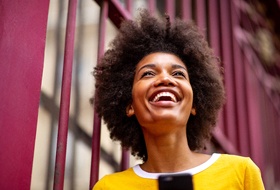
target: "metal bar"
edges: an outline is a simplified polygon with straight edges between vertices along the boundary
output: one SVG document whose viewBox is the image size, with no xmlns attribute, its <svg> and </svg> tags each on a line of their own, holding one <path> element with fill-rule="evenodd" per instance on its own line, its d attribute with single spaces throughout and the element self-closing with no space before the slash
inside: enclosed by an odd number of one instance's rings
<svg viewBox="0 0 280 190">
<path fill-rule="evenodd" d="M 211 0 L 211 1 L 208 6 L 208 11 L 209 15 L 208 16 L 209 20 L 208 23 L 209 21 L 208 27 L 209 25 L 208 32 L 208 37 L 211 48 L 214 50 L 215 55 L 218 55 L 216 56 L 221 57 L 221 40 L 220 17 L 219 4 L 218 0 Z M 225 126 L 223 120 L 224 110 L 221 110 L 219 114 L 219 118 L 218 120 L 217 127 L 220 128 L 220 129 L 223 134 L 225 130 L 224 129 Z"/>
<path fill-rule="evenodd" d="M 182 19 L 187 20 L 191 20 L 192 18 L 192 1 L 190 0 L 181 0 L 181 7 Z"/>
<path fill-rule="evenodd" d="M 121 165 L 120 170 L 122 171 L 128 168 L 129 166 L 129 152 L 124 149 L 122 149 Z M 126 0 L 126 9 L 131 15 L 133 10 L 132 8 L 133 8 L 132 4 L 132 0 Z"/>
<path fill-rule="evenodd" d="M 154 13 L 156 10 L 156 1 L 154 0 L 148 0 L 148 8 L 151 13 Z"/>
<path fill-rule="evenodd" d="M 165 0 L 165 10 L 166 12 L 169 16 L 171 21 L 173 21 L 175 18 L 175 2 L 172 0 Z"/>
<path fill-rule="evenodd" d="M 94 114 L 94 123 L 92 139 L 92 154 L 91 167 L 90 184 L 90 188 L 91 190 L 97 181 L 98 181 L 99 177 L 99 168 L 100 150 L 100 141 L 101 125 L 101 121 L 96 112 Z"/>
<path fill-rule="evenodd" d="M 124 149 L 122 149 L 122 153 L 121 164 L 120 170 L 122 171 L 128 169 L 129 167 L 129 157 L 130 155 L 129 151 L 128 151 Z"/>
<path fill-rule="evenodd" d="M 225 132 L 226 135 L 235 146 L 237 143 L 237 134 L 236 129 L 237 125 L 236 120 L 236 109 L 234 91 L 234 79 L 235 81 L 234 72 L 232 54 L 232 31 L 230 30 L 231 24 L 231 22 L 229 12 L 229 1 L 222 1 L 224 0 L 220 1 L 221 21 L 221 37 L 222 42 L 221 47 L 223 47 L 222 50 L 222 60 L 224 64 L 225 76 L 225 85 L 227 97 L 227 101 L 225 107 L 225 114 L 224 116 L 226 129 Z"/>
<path fill-rule="evenodd" d="M 245 70 L 244 65 L 242 58 L 242 54 L 241 49 L 237 42 L 236 37 L 233 33 L 233 38 L 232 40 L 233 46 L 232 53 L 234 58 L 234 62 L 233 66 L 235 71 L 235 91 L 236 103 L 238 110 L 236 114 L 237 114 L 237 119 L 238 127 L 237 134 L 238 132 L 237 139 L 237 145 L 239 150 L 241 154 L 245 156 L 249 156 L 250 151 L 250 147 L 248 142 L 249 136 L 248 125 L 249 127 L 248 118 L 248 108 L 244 105 L 246 105 L 246 91 L 247 87 L 246 86 L 245 75 L 246 75 L 244 71 Z M 236 30 L 234 29 L 239 28 L 240 23 L 238 21 L 239 14 L 238 13 L 239 10 L 235 8 L 233 1 L 230 1 L 230 10 L 232 27 L 232 31 Z"/>
<path fill-rule="evenodd" d="M 126 5 L 125 3 L 126 7 L 126 10 L 131 14 L 133 9 L 131 8 L 133 8 L 132 4 L 132 0 L 126 0 Z"/>
<path fill-rule="evenodd" d="M 124 19 L 127 20 L 132 18 L 131 14 L 123 8 L 119 1 L 117 0 L 109 0 L 109 8 L 108 15 L 109 17 L 118 28 L 119 28 L 121 23 Z"/>
<path fill-rule="evenodd" d="M 75 30 L 76 18 L 77 0 L 69 0 L 66 33 L 65 46 L 64 61 L 62 81 L 61 97 L 60 108 L 60 112 L 58 132 L 56 158 L 53 189 L 58 190 L 62 190 L 64 183 L 65 164 L 66 154 L 67 141 L 68 125 L 69 118 L 70 96 L 71 90 L 72 68 L 73 62 L 74 48 Z"/>
<path fill-rule="evenodd" d="M 197 0 L 196 3 L 196 22 L 199 28 L 203 30 L 204 32 L 206 29 L 206 13 L 205 0 Z M 204 34 L 206 34 L 205 31 Z"/>
<path fill-rule="evenodd" d="M 109 10 L 108 12 L 108 16 L 113 23 L 119 28 L 121 23 L 123 20 L 127 20 L 132 18 L 131 14 L 124 8 L 118 0 L 106 0 L 108 3 Z M 99 5 L 100 7 L 104 6 L 102 4 L 104 0 L 95 0 Z"/>
<path fill-rule="evenodd" d="M 99 176 L 99 169 L 100 149 L 100 142 L 101 124 L 101 120 L 96 112 L 94 112 L 94 122 L 92 140 L 92 152 L 91 169 L 90 184 L 89 188 L 92 189 L 94 185 L 98 180 Z M 100 64 L 99 61 L 102 56 L 103 56 L 105 47 L 105 41 L 106 25 L 106 21 L 108 17 L 109 5 L 107 0 L 104 0 L 101 6 L 99 7 L 101 8 L 100 15 L 99 28 L 98 47 L 97 64 Z"/>
<path fill-rule="evenodd" d="M 218 0 L 211 0 L 211 1 L 208 6 L 209 10 L 208 8 L 209 16 L 208 14 L 209 22 L 209 39 L 211 47 L 215 50 L 214 51 L 215 55 L 220 56 L 221 56 L 221 53 L 220 48 L 221 50 L 220 43 L 220 24 L 219 20 L 220 16 L 219 5 Z"/>
<path fill-rule="evenodd" d="M 129 152 L 127 150 L 123 149 L 122 148 L 122 153 L 121 160 L 120 169 L 121 171 L 126 170 L 129 166 Z M 126 8 L 129 13 L 132 14 L 132 1 L 130 0 L 126 0 Z"/>
</svg>

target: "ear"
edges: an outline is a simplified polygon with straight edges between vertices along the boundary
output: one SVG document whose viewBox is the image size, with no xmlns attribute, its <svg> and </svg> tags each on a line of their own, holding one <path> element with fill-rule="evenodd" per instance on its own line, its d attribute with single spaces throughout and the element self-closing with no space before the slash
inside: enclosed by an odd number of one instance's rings
<svg viewBox="0 0 280 190">
<path fill-rule="evenodd" d="M 126 110 L 126 114 L 129 118 L 130 117 L 134 115 L 134 110 L 131 104 L 127 106 Z"/>
<path fill-rule="evenodd" d="M 195 116 L 196 114 L 196 109 L 194 108 L 191 109 L 191 114 Z"/>
</svg>

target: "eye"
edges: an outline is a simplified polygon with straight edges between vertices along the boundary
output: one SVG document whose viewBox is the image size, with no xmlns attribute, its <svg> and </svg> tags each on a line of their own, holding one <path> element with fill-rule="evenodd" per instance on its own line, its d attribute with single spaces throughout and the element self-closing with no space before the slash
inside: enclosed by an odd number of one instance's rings
<svg viewBox="0 0 280 190">
<path fill-rule="evenodd" d="M 146 77 L 154 76 L 155 75 L 153 71 L 145 71 L 141 76 L 141 78 Z"/>
<path fill-rule="evenodd" d="M 182 71 L 174 71 L 172 74 L 172 76 L 178 77 L 182 77 L 186 78 L 186 74 Z"/>
</svg>

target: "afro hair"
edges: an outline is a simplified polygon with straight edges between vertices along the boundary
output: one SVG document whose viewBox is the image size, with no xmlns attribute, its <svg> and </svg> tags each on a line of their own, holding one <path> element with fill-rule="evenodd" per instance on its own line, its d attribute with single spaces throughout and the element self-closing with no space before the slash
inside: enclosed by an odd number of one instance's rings
<svg viewBox="0 0 280 190">
<path fill-rule="evenodd" d="M 147 55 L 156 52 L 164 52 L 171 53 L 179 57 L 187 67 L 191 85 L 193 90 L 193 105 L 196 110 L 196 116 L 191 115 L 187 124 L 187 138 L 190 149 L 194 151 L 199 150 L 205 147 L 205 141 L 210 139 L 212 130 L 216 123 L 218 113 L 224 102 L 225 96 L 219 60 L 215 55 L 200 31 L 194 23 L 178 19 L 171 23 L 168 16 L 158 18 L 152 15 L 146 10 L 141 10 L 139 16 L 134 20 L 123 21 L 119 31 L 115 39 L 111 42 L 110 47 L 105 53 L 99 64 L 95 68 L 93 74 L 96 80 L 95 86 L 96 90 L 94 100 L 95 110 L 103 119 L 107 125 L 112 140 L 116 140 L 121 142 L 122 147 L 130 150 L 133 155 L 145 161 L 147 160 L 147 152 L 144 138 L 141 127 L 135 116 L 129 117 L 126 114 L 126 108 L 132 101 L 132 89 L 136 66 L 141 59 Z"/>
</svg>

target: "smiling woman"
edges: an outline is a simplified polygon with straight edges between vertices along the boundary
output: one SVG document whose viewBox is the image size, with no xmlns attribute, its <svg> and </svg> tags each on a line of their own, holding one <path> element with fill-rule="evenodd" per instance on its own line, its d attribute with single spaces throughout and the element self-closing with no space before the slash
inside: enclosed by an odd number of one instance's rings
<svg viewBox="0 0 280 190">
<path fill-rule="evenodd" d="M 94 189 L 144 189 L 154 190 L 158 188 L 156 179 L 163 174 L 192 174 L 195 189 L 264 189 L 258 167 L 248 158 L 238 156 L 219 154 L 208 155 L 198 152 L 205 147 L 205 142 L 210 139 L 212 130 L 216 123 L 218 113 L 224 102 L 224 89 L 220 73 L 218 60 L 197 27 L 191 23 L 187 23 L 181 20 L 176 20 L 171 24 L 168 16 L 162 20 L 152 17 L 147 10 L 140 11 L 140 17 L 134 21 L 124 21 L 119 33 L 111 44 L 111 48 L 105 53 L 100 65 L 95 68 L 94 73 L 97 91 L 94 103 L 99 116 L 103 118 L 110 132 L 110 137 L 114 140 L 118 140 L 124 148 L 131 150 L 132 155 L 142 159 L 143 163 L 125 171 L 106 176 L 95 185 Z"/>
</svg>

